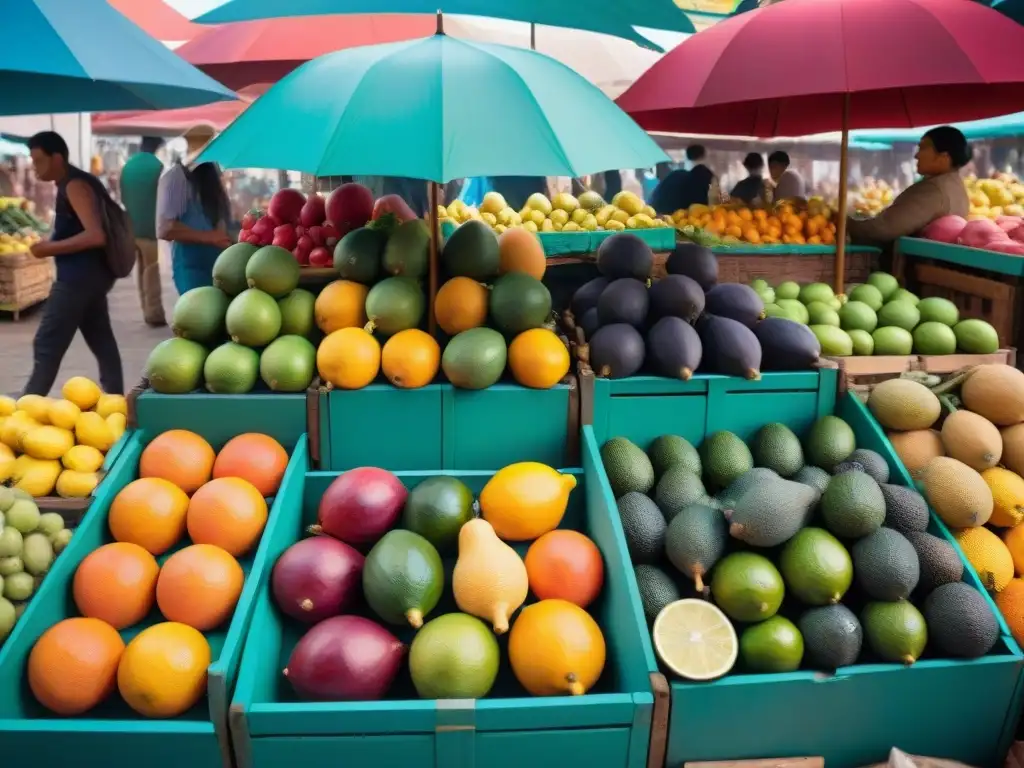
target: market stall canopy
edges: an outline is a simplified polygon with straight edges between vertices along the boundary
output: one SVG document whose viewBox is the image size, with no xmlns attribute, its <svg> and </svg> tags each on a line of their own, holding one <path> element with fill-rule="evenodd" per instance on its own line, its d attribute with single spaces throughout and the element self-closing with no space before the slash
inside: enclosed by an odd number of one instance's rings
<svg viewBox="0 0 1024 768">
<path fill-rule="evenodd" d="M 270 86 L 264 85 L 253 85 L 238 92 L 238 100 L 173 110 L 160 110 L 124 113 L 102 113 L 94 115 L 92 119 L 93 134 L 131 136 L 156 136 L 171 137 L 183 135 L 188 129 L 201 125 L 208 126 L 218 132 L 222 131 Z"/>
<path fill-rule="evenodd" d="M 0 115 L 178 108 L 232 99 L 235 94 L 190 65 L 107 4 L 106 0 L 19 0 L 4 7 L 4 41 L 0 49 Z"/>
<path fill-rule="evenodd" d="M 727 19 L 685 40 L 656 64 L 617 100 L 646 130 L 760 136 L 795 136 L 843 129 L 844 103 L 849 99 L 849 128 L 910 127 L 982 118 L 1024 109 L 1024 57 L 1010 53 L 1024 50 L 1024 28 L 981 4 L 962 0 L 788 0 Z"/>
<path fill-rule="evenodd" d="M 425 39 L 347 49 L 310 61 L 271 88 L 205 149 L 200 161 L 214 160 L 227 168 L 284 168 L 322 176 L 347 174 L 407 177 L 446 183 L 452 179 L 479 176 L 579 176 L 609 169 L 647 167 L 669 159 L 662 149 L 599 90 L 565 66 L 531 50 L 470 42 L 440 34 Z"/>
<path fill-rule="evenodd" d="M 353 15 L 273 19 L 224 25 L 207 30 L 176 50 L 178 55 L 229 87 L 239 89 L 254 83 L 276 82 L 305 62 L 331 52 L 361 45 L 372 45 L 427 37 L 436 30 L 436 16 Z M 537 50 L 561 61 L 614 98 L 660 58 L 659 54 L 617 37 L 555 27 L 537 27 L 532 37 L 529 26 L 518 22 L 463 16 L 445 16 L 445 34 L 463 39 L 529 48 L 532 42 Z M 674 46 L 684 38 L 681 34 L 644 30 L 645 34 L 661 45 Z"/>
<path fill-rule="evenodd" d="M 1024 136 L 1024 111 L 1012 114 L 983 120 L 955 123 L 968 139 L 977 141 L 991 139 Z M 927 128 L 921 129 L 882 129 L 858 131 L 850 136 L 856 140 L 877 141 L 896 143 L 917 143 L 921 135 Z"/>
<path fill-rule="evenodd" d="M 183 15 L 162 0 L 107 0 L 108 3 L 155 39 L 171 44 L 179 44 L 192 39 L 200 33 L 209 31 L 209 28 L 193 23 Z"/>
<path fill-rule="evenodd" d="M 670 0 L 633 0 L 628 6 L 613 0 L 448 0 L 443 5 L 436 0 L 301 0 L 228 0 L 194 20 L 200 23 L 215 24 L 285 17 L 364 14 L 402 14 L 433 15 L 437 13 L 476 16 L 585 30 L 621 37 L 655 49 L 659 48 L 637 32 L 633 27 L 643 27 L 691 34 L 696 30 L 688 17 Z"/>
</svg>

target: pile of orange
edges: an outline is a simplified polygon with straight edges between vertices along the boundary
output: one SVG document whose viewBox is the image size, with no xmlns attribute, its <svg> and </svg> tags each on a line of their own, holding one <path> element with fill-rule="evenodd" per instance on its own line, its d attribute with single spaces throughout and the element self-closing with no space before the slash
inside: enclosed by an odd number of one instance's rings
<svg viewBox="0 0 1024 768">
<path fill-rule="evenodd" d="M 744 207 L 732 204 L 709 206 L 700 204 L 674 212 L 671 217 L 673 224 L 678 227 L 692 225 L 722 238 L 723 242 L 768 245 L 786 244 L 801 245 L 835 245 L 836 225 L 832 210 L 820 200 L 812 199 L 805 207 L 783 202 L 769 209 Z"/>
<path fill-rule="evenodd" d="M 114 541 L 93 551 L 78 565 L 73 582 L 73 599 L 83 618 L 66 619 L 50 628 L 37 642 L 30 655 L 28 673 L 30 687 L 41 704 L 59 715 L 78 715 L 102 703 L 116 689 L 133 710 L 147 717 L 172 718 L 194 707 L 205 692 L 211 650 L 203 633 L 229 623 L 244 584 L 244 571 L 237 559 L 256 548 L 269 516 L 265 497 L 277 494 L 288 460 L 287 452 L 271 437 L 249 433 L 230 440 L 218 454 L 200 435 L 178 429 L 160 434 L 143 451 L 139 465 L 140 478 L 123 487 L 110 506 L 108 524 Z M 138 633 L 126 646 L 118 633 L 150 618 L 157 609 L 161 620 Z"/>
</svg>

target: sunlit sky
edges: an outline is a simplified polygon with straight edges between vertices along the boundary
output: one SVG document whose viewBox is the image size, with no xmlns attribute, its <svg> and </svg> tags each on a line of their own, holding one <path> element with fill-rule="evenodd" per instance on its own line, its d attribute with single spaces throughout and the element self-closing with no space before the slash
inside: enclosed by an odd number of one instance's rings
<svg viewBox="0 0 1024 768">
<path fill-rule="evenodd" d="M 184 15 L 191 18 L 204 12 L 210 8 L 222 4 L 223 0 L 165 0 L 168 4 L 175 8 Z"/>
</svg>

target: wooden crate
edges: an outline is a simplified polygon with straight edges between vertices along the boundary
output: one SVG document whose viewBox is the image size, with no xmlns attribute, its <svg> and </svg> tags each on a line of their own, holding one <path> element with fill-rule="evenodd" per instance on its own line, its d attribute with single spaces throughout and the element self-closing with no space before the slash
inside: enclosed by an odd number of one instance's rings
<svg viewBox="0 0 1024 768">
<path fill-rule="evenodd" d="M 719 272 L 719 282 L 737 282 L 747 284 L 756 279 L 764 279 L 774 286 L 785 281 L 795 281 L 801 283 L 823 282 L 832 285 L 835 279 L 835 251 L 824 253 L 736 252 L 724 250 L 715 250 Z M 844 284 L 863 283 L 877 265 L 878 252 L 872 248 L 864 251 L 847 251 Z M 657 278 L 665 275 L 665 262 L 669 254 L 659 252 L 655 257 L 653 276 Z"/>
<path fill-rule="evenodd" d="M 849 390 L 865 396 L 874 386 L 886 380 L 898 377 L 907 372 L 918 371 L 941 376 L 953 373 L 967 367 L 983 364 L 1005 364 L 1016 367 L 1016 348 L 1009 347 L 987 355 L 960 354 L 946 355 L 869 356 L 833 357 L 827 358 L 838 364 L 841 373 L 839 384 L 840 392 Z"/>
<path fill-rule="evenodd" d="M 700 762 L 690 762 L 684 763 L 684 768 L 824 768 L 825 762 L 822 757 L 796 757 L 792 758 L 774 758 L 747 760 Z"/>
<path fill-rule="evenodd" d="M 45 300 L 49 296 L 55 276 L 55 268 L 52 259 L 37 259 L 29 254 L 19 254 L 0 257 L 0 311 L 13 312 L 15 321 L 19 319 L 21 311 Z"/>
</svg>

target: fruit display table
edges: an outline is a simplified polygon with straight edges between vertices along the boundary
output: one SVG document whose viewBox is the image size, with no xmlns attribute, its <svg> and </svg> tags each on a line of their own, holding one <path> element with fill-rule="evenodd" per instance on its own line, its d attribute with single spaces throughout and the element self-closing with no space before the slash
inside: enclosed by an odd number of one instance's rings
<svg viewBox="0 0 1024 768">
<path fill-rule="evenodd" d="M 1024 257 L 982 249 L 936 242 L 931 240 L 905 237 L 897 240 L 893 270 L 908 289 L 923 297 L 936 296 L 948 299 L 956 305 L 964 317 L 987 320 L 997 330 L 1000 346 L 1016 346 L 1024 317 L 1019 308 L 1019 293 L 1024 277 Z"/>
<path fill-rule="evenodd" d="M 38 260 L 26 252 L 0 255 L 0 311 L 12 313 L 16 322 L 20 317 L 20 313 L 26 309 L 46 300 L 49 296 L 55 276 L 55 269 L 52 259 Z"/>
<path fill-rule="evenodd" d="M 812 642 L 805 635 L 799 652 L 803 660 L 761 662 L 787 669 L 755 671 L 753 635 L 747 648 L 747 622 L 735 626 L 741 660 L 723 658 L 722 669 L 706 670 L 713 682 L 696 682 L 666 671 L 660 644 L 654 638 L 645 651 L 651 673 L 667 675 L 668 702 L 656 697 L 649 765 L 674 766 L 698 762 L 752 759 L 788 755 L 821 756 L 826 764 L 846 768 L 884 762 L 893 744 L 913 754 L 932 754 L 974 765 L 999 765 L 1013 738 L 1021 703 L 1019 693 L 1024 657 L 975 572 L 962 558 L 964 586 L 997 626 L 994 646 L 985 654 L 964 662 L 939 649 L 930 630 L 927 649 L 900 658 L 913 664 L 886 662 L 871 643 L 872 630 L 866 630 L 854 664 L 843 660 L 838 669 L 823 669 L 811 654 Z M 833 414 L 847 424 L 857 447 L 878 453 L 891 484 L 914 487 L 868 409 L 851 394 L 835 397 L 836 371 L 776 375 L 794 377 L 789 386 L 773 392 L 776 382 L 769 373 L 758 383 L 698 376 L 687 382 L 629 380 L 598 382 L 597 394 L 589 401 L 585 377 L 583 404 L 592 403 L 592 424 L 583 428 L 582 461 L 603 464 L 601 447 L 613 437 L 625 438 L 642 452 L 660 435 L 678 435 L 698 447 L 714 432 L 728 432 L 746 443 L 767 423 L 782 423 L 800 437 L 819 418 Z M 648 622 L 660 611 L 659 603 L 674 601 L 655 577 L 660 571 L 682 598 L 697 596 L 692 578 L 667 576 L 678 567 L 658 556 L 645 555 L 643 540 L 626 536 L 637 578 L 637 596 L 649 610 Z M 793 580 L 787 576 L 784 607 L 772 622 L 786 628 L 803 616 Z M 942 694 L 986 702 L 965 724 L 963 710 L 950 711 Z M 622 510 L 622 490 L 614 492 L 607 472 L 602 472 L 601 498 L 612 514 Z M 842 603 L 862 617 L 867 603 L 858 580 Z M 736 614 L 725 585 L 712 584 L 711 596 L 727 614 Z M 928 530 L 932 536 L 952 542 L 949 532 L 933 514 Z M 844 733 L 827 724 L 852 717 L 859 726 Z M 757 552 L 772 558 L 771 549 L 742 549 L 741 558 Z M 744 738 L 736 739 L 734 722 L 744 722 Z M 665 535 L 666 549 L 675 527 L 673 517 Z M 728 530 L 727 541 L 743 535 L 743 530 Z M 718 496 L 734 508 L 732 522 L 741 506 Z M 803 377 L 818 378 L 817 384 L 800 381 Z M 701 452 L 702 464 L 711 454 Z M 811 526 L 825 525 L 819 517 Z M 883 607 L 900 603 L 873 603 Z"/>
</svg>

